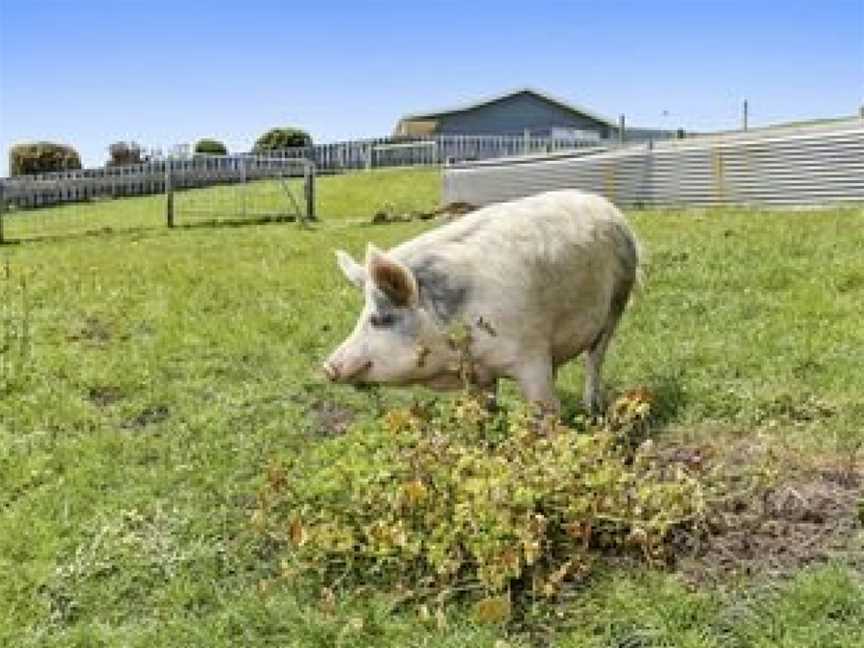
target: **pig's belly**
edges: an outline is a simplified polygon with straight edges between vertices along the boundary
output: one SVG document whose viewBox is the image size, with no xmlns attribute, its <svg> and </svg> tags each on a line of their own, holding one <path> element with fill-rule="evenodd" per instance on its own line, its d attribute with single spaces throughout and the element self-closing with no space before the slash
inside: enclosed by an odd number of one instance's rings
<svg viewBox="0 0 864 648">
<path fill-rule="evenodd" d="M 550 349 L 554 365 L 559 366 L 574 358 L 591 346 L 602 332 L 605 319 L 598 312 L 587 316 L 567 318 L 558 322 L 551 334 L 551 342 Z"/>
</svg>

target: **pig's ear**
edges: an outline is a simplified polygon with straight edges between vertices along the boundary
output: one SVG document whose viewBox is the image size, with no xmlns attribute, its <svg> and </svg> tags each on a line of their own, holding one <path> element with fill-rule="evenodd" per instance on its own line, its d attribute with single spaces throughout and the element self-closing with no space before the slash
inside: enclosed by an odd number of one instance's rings
<svg viewBox="0 0 864 648">
<path fill-rule="evenodd" d="M 354 261 L 352 257 L 342 250 L 336 250 L 337 264 L 349 281 L 359 288 L 363 288 L 367 278 L 367 273 L 365 268 Z"/>
<path fill-rule="evenodd" d="M 416 305 L 418 297 L 418 290 L 416 280 L 410 269 L 382 252 L 370 243 L 367 248 L 366 263 L 367 272 L 375 286 L 385 294 L 396 306 L 405 307 Z"/>
</svg>

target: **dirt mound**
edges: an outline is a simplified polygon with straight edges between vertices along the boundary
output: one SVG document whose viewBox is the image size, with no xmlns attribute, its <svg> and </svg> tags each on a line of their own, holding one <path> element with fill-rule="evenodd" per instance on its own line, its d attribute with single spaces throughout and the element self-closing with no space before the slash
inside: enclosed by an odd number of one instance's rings
<svg viewBox="0 0 864 648">
<path fill-rule="evenodd" d="M 864 562 L 861 553 L 862 532 L 861 503 L 864 496 L 864 478 L 859 474 L 828 470 L 808 472 L 781 483 L 759 496 L 748 499 L 742 498 L 732 501 L 712 519 L 705 534 L 685 539 L 678 568 L 687 579 L 696 582 L 742 575 L 784 576 L 804 566 L 837 557 Z"/>
<path fill-rule="evenodd" d="M 313 416 L 317 424 L 317 429 L 320 435 L 324 437 L 338 436 L 344 433 L 355 419 L 356 415 L 355 411 L 347 406 L 336 402 L 320 400 L 316 402 L 309 408 L 308 413 Z"/>
<path fill-rule="evenodd" d="M 452 220 L 460 217 L 477 209 L 477 207 L 469 203 L 463 202 L 453 202 L 442 206 L 434 210 L 425 212 L 412 212 L 398 213 L 389 207 L 385 207 L 374 213 L 371 219 L 371 223 L 376 225 L 405 222 L 409 222 L 415 220 L 430 220 L 438 218 L 445 220 Z"/>
</svg>

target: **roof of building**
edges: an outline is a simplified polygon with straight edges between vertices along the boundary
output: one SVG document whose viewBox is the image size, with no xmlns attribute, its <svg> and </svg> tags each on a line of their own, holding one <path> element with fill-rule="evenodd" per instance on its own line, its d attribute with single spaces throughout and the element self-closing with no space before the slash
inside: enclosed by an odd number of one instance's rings
<svg viewBox="0 0 864 648">
<path fill-rule="evenodd" d="M 555 97 L 549 94 L 530 87 L 521 87 L 475 101 L 438 110 L 404 114 L 399 121 L 428 119 L 450 114 L 463 112 L 483 106 L 517 95 L 527 93 L 535 96 L 547 102 L 555 104 L 567 111 L 587 117 L 611 127 L 618 126 L 613 121 L 594 112 Z"/>
</svg>

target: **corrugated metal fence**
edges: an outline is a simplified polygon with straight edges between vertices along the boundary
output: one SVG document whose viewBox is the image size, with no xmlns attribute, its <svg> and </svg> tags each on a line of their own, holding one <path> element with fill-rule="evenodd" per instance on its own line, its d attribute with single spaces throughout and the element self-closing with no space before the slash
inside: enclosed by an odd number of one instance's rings
<svg viewBox="0 0 864 648">
<path fill-rule="evenodd" d="M 802 204 L 835 201 L 864 201 L 864 120 L 856 118 L 822 127 L 760 131 L 639 145 L 587 156 L 559 155 L 459 164 L 444 170 L 444 201 L 482 205 L 555 189 L 576 188 L 599 193 L 622 205 L 729 204 Z"/>
</svg>

